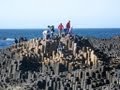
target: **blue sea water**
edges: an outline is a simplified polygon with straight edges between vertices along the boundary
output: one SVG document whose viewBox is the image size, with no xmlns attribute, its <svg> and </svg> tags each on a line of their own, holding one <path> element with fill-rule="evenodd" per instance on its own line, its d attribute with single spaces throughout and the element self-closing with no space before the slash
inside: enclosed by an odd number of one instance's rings
<svg viewBox="0 0 120 90">
<path fill-rule="evenodd" d="M 14 44 L 14 38 L 16 38 L 25 37 L 29 39 L 38 37 L 42 37 L 42 35 L 43 29 L 0 29 L 0 48 L 3 48 L 11 45 Z M 98 29 L 73 29 L 73 33 L 81 36 L 93 37 L 102 38 L 111 38 L 109 37 L 120 35 L 120 29 L 116 28 L 118 29 L 111 29 L 113 28 L 109 29 L 102 29 L 98 28 L 100 29 L 96 28 Z"/>
</svg>

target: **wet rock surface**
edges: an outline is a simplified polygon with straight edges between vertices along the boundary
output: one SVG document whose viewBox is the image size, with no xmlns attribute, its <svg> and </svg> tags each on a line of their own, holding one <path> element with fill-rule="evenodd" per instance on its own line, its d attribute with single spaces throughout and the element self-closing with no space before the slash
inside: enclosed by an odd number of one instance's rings
<svg viewBox="0 0 120 90">
<path fill-rule="evenodd" d="M 119 90 L 120 88 L 119 81 L 120 65 L 118 59 L 119 59 L 119 46 L 120 38 L 104 39 L 95 39 L 97 38 L 88 39 L 84 37 L 76 36 L 77 37 L 69 36 L 64 36 L 60 38 L 56 37 L 55 39 L 42 40 L 44 39 L 33 39 L 26 42 L 22 42 L 18 44 L 5 49 L 1 49 L 0 52 L 0 90 Z M 118 61 L 117 63 L 114 62 Z"/>
</svg>

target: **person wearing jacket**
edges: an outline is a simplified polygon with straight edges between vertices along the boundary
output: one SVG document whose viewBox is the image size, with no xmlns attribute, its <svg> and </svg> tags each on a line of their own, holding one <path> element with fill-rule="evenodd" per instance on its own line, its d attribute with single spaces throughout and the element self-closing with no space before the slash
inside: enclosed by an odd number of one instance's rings
<svg viewBox="0 0 120 90">
<path fill-rule="evenodd" d="M 59 36 L 61 36 L 63 29 L 64 31 L 64 27 L 61 22 L 58 27 Z"/>
</svg>

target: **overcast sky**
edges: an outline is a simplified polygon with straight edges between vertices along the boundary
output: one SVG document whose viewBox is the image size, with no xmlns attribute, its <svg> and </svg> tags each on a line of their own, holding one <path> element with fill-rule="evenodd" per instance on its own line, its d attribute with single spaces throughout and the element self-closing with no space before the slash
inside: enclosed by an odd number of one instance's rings
<svg viewBox="0 0 120 90">
<path fill-rule="evenodd" d="M 69 20 L 71 20 L 72 24 L 73 27 L 80 28 L 120 28 L 120 0 L 0 0 L 0 28 L 47 28 L 45 27 L 52 24 L 56 27 L 61 21 L 65 26 L 65 23 Z"/>
</svg>

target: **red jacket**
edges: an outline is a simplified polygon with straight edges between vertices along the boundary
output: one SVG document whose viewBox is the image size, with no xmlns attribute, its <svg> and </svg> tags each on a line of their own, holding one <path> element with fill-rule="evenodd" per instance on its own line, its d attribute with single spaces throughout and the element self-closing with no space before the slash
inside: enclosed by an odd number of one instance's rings
<svg viewBox="0 0 120 90">
<path fill-rule="evenodd" d="M 63 30 L 64 28 L 65 27 L 61 24 L 58 26 L 58 30 Z"/>
<path fill-rule="evenodd" d="M 66 29 L 70 29 L 70 23 L 69 21 L 66 25 Z"/>
</svg>

